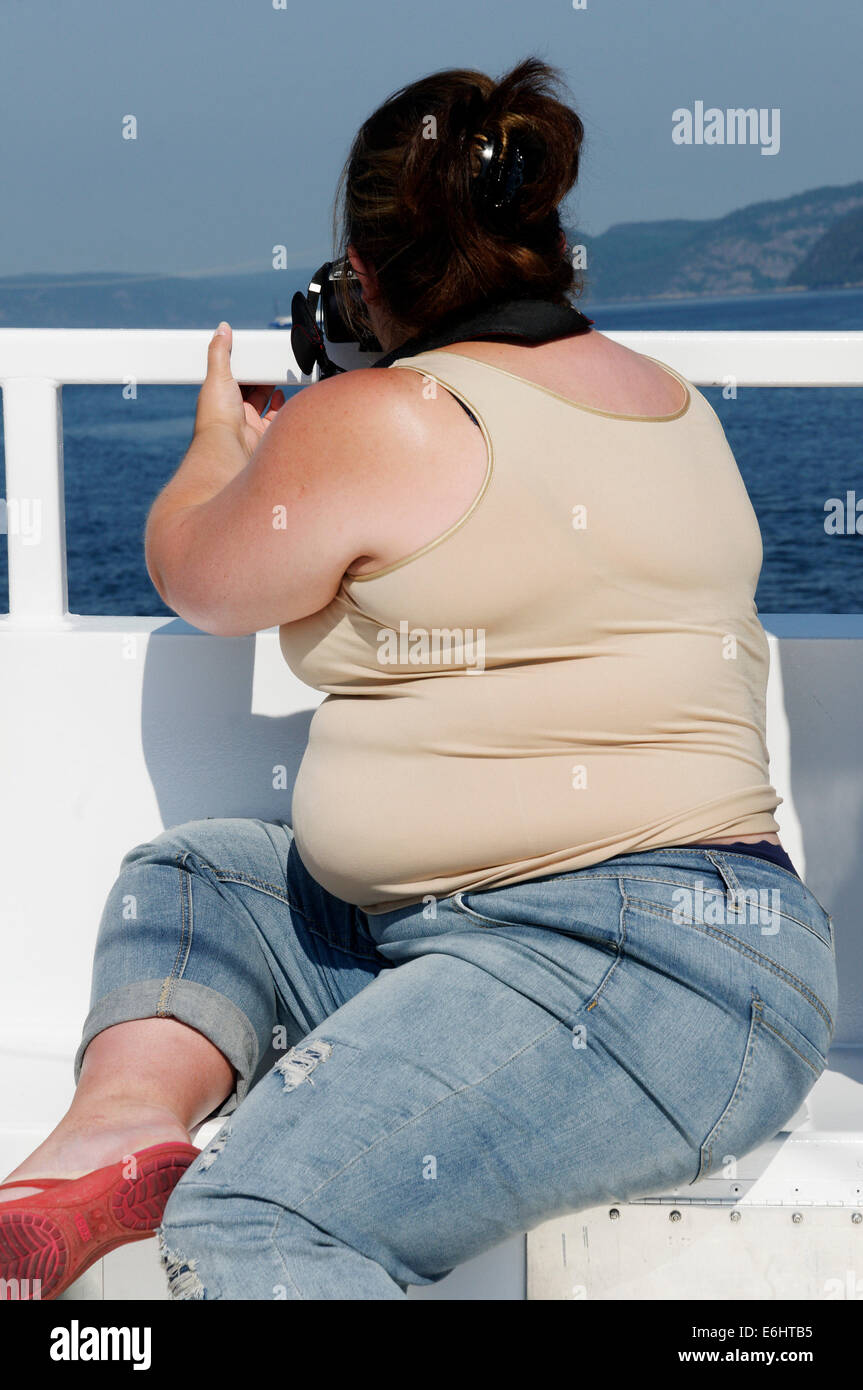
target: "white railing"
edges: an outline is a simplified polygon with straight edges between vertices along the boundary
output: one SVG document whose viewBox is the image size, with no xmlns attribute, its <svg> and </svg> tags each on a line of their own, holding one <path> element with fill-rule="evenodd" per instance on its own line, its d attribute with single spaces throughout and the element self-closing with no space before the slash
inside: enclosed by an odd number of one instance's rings
<svg viewBox="0 0 863 1390">
<path fill-rule="evenodd" d="M 196 330 L 4 329 L 0 331 L 0 377 L 4 410 L 10 607 L 6 624 L 61 627 L 68 623 L 62 429 L 62 386 L 69 384 L 201 384 L 210 332 Z M 722 385 L 732 380 L 738 387 L 838 387 L 863 385 L 863 332 L 633 332 L 608 332 L 610 338 L 668 363 L 697 385 Z M 232 355 L 233 372 L 239 381 L 303 384 L 311 380 L 299 374 L 286 331 L 236 331 Z M 24 527 L 15 525 L 15 507 L 39 506 L 41 542 L 32 545 Z M 376 359 L 349 346 L 332 348 L 331 355 L 343 366 L 369 365 Z"/>
</svg>

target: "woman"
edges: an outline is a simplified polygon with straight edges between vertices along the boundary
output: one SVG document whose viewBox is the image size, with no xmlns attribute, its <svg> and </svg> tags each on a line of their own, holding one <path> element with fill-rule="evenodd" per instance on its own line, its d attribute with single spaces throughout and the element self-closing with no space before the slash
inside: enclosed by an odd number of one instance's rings
<svg viewBox="0 0 863 1390">
<path fill-rule="evenodd" d="M 574 286 L 557 208 L 578 175 L 582 122 L 560 99 L 555 72 L 531 58 L 496 83 L 479 72 L 439 72 L 396 93 L 360 129 L 343 176 L 343 238 L 363 296 L 344 311 L 377 337 L 390 367 L 331 376 L 289 401 L 260 387 L 244 399 L 230 372 L 230 329 L 214 335 L 190 452 L 151 510 L 146 539 L 149 572 L 168 605 L 207 632 L 236 636 L 279 624 L 283 652 L 295 673 L 329 695 L 316 713 L 294 796 L 292 824 L 246 819 L 190 821 L 128 851 L 103 912 L 73 1105 L 50 1138 L 13 1173 L 0 1210 L 6 1276 L 38 1271 L 51 1298 L 110 1245 L 158 1231 L 169 1286 L 175 1298 L 397 1299 L 506 1237 L 563 1212 L 692 1184 L 772 1136 L 794 1113 L 825 1066 L 837 1004 L 831 921 L 781 848 L 763 733 L 768 650 L 753 599 L 762 560 L 758 526 L 720 424 L 703 395 L 676 373 L 579 325 L 540 340 L 458 332 L 478 306 L 525 300 L 560 312 Z M 213 1115 L 230 1117 L 203 1154 L 189 1143 L 193 1126 Z M 417 352 L 443 325 L 445 346 Z"/>
</svg>

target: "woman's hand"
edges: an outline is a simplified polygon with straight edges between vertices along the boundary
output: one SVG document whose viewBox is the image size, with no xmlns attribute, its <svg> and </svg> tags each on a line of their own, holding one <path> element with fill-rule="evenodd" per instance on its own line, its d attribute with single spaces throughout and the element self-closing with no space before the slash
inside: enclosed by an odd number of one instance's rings
<svg viewBox="0 0 863 1390">
<path fill-rule="evenodd" d="M 253 454 L 260 440 L 285 402 L 284 391 L 265 385 L 246 385 L 241 388 L 232 375 L 230 356 L 232 345 L 232 331 L 229 324 L 222 322 L 209 343 L 207 373 L 198 398 L 195 426 L 196 435 L 214 425 L 225 427 L 235 433 L 249 458 Z"/>
</svg>

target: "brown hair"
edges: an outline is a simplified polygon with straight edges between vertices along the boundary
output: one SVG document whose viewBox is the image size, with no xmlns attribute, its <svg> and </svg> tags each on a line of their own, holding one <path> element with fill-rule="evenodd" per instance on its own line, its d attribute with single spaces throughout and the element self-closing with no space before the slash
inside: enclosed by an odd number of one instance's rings
<svg viewBox="0 0 863 1390">
<path fill-rule="evenodd" d="M 354 140 L 338 185 L 334 229 L 337 255 L 346 255 L 348 243 L 375 272 L 390 316 L 407 331 L 426 331 L 454 312 L 490 299 L 534 295 L 565 305 L 581 289 L 562 241 L 558 205 L 576 182 L 584 131 L 580 117 L 557 96 L 563 81 L 557 69 L 528 56 L 497 82 L 479 71 L 454 69 L 436 72 L 395 92 L 364 122 Z M 525 180 L 504 218 L 472 195 L 481 166 L 479 150 L 488 138 L 496 139 L 504 156 L 511 139 L 528 152 Z M 363 306 L 352 299 L 343 278 L 335 282 L 342 312 L 356 332 L 370 330 Z"/>
</svg>

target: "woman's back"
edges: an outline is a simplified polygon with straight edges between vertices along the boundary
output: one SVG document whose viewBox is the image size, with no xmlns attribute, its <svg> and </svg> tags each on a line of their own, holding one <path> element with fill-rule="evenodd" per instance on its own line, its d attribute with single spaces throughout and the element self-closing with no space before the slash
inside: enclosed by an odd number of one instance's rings
<svg viewBox="0 0 863 1390">
<path fill-rule="evenodd" d="M 758 524 L 721 426 L 704 396 L 676 374 L 635 354 L 629 382 L 586 371 L 580 402 L 549 386 L 564 359 L 561 343 L 528 350 L 481 342 L 404 358 L 381 376 L 400 378 L 449 424 L 435 431 L 441 470 L 469 471 L 471 483 L 454 497 L 445 480 L 432 472 L 429 494 L 443 504 L 433 514 L 416 498 L 417 530 L 402 526 L 393 557 L 351 568 L 333 601 L 315 615 L 281 627 L 282 652 L 300 678 L 333 696 L 317 710 L 294 796 L 294 828 L 303 861 L 319 883 L 373 913 L 462 889 L 503 885 L 595 864 L 616 854 L 728 834 L 775 833 L 778 796 L 770 784 L 763 726 L 768 647 L 752 601 L 762 560 Z M 500 363 L 536 352 L 546 380 L 530 380 Z"/>
<path fill-rule="evenodd" d="M 510 342 L 481 341 L 452 344 L 447 350 L 502 369 L 586 407 L 636 416 L 672 414 L 683 404 L 683 387 L 658 363 L 594 332 L 527 347 Z M 413 493 L 411 511 L 402 513 L 399 526 L 391 527 L 373 557 L 366 556 L 349 567 L 350 576 L 371 573 L 430 540 L 460 517 L 481 485 L 486 465 L 485 448 L 464 412 L 445 400 L 435 417 L 433 435 L 420 488 Z M 405 383 L 404 393 L 430 396 L 414 383 Z M 368 386 L 391 386 L 373 374 Z"/>
</svg>

